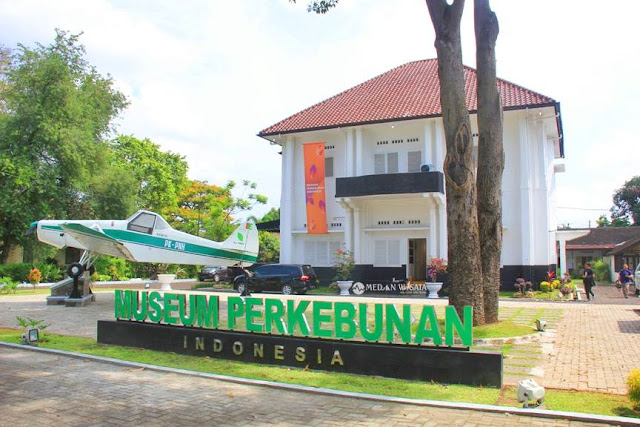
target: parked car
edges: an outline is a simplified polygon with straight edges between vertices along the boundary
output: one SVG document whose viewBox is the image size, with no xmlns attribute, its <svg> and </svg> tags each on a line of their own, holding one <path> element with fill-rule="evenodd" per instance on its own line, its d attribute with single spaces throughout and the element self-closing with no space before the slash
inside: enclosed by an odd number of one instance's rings
<svg viewBox="0 0 640 427">
<path fill-rule="evenodd" d="M 287 295 L 295 293 L 304 294 L 310 289 L 314 289 L 319 285 L 319 281 L 311 265 L 293 264 L 265 264 L 255 268 L 251 275 L 242 274 L 235 278 L 234 283 L 234 289 L 243 294 L 247 286 L 249 291 L 277 291 Z"/>
<path fill-rule="evenodd" d="M 200 271 L 198 275 L 198 279 L 203 282 L 209 280 L 214 282 L 225 281 L 231 281 L 235 276 L 235 271 L 230 268 L 218 266 L 204 266 Z"/>
</svg>

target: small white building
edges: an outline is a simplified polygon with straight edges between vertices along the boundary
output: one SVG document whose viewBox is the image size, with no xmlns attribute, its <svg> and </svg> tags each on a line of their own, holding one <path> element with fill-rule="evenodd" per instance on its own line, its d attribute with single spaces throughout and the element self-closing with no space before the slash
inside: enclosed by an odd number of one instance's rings
<svg viewBox="0 0 640 427">
<path fill-rule="evenodd" d="M 371 281 L 398 278 L 425 279 L 427 259 L 433 257 L 447 258 L 446 202 L 443 168 L 446 147 L 444 137 L 436 59 L 407 63 L 321 102 L 261 131 L 258 135 L 282 147 L 281 238 L 280 263 L 310 263 L 324 280 L 331 278 L 332 252 L 341 246 L 353 251 L 357 267 L 354 279 Z M 559 103 L 553 99 L 500 79 L 498 85 L 503 100 L 505 167 L 503 178 L 503 247 L 501 263 L 504 285 L 510 285 L 518 275 L 539 282 L 556 263 L 556 203 L 555 174 L 564 171 L 562 129 Z M 306 226 L 303 143 L 325 142 L 325 176 L 328 235 L 307 234 Z M 474 143 L 477 148 L 476 95 L 476 71 L 465 66 L 465 79 Z"/>
</svg>

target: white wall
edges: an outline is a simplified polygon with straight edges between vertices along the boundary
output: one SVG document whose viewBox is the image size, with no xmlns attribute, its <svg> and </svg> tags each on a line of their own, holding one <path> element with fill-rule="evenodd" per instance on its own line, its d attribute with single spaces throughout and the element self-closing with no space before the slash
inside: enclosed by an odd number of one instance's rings
<svg viewBox="0 0 640 427">
<path fill-rule="evenodd" d="M 283 183 L 282 202 L 288 201 L 292 207 L 291 230 L 295 233 L 291 242 L 282 244 L 283 260 L 301 262 L 305 239 L 340 241 L 344 245 L 345 210 L 335 201 L 335 181 L 337 177 L 374 174 L 376 154 L 398 153 L 398 173 L 407 172 L 408 164 L 407 152 L 421 151 L 421 163 L 432 163 L 441 172 L 445 149 L 441 118 L 434 118 L 301 133 L 288 136 L 296 145 L 293 160 L 287 157 L 287 146 L 283 150 L 283 177 L 293 176 L 294 197 L 288 199 L 283 191 L 289 187 Z M 555 238 L 556 220 L 555 216 L 556 202 L 554 160 L 557 141 L 548 139 L 550 123 L 540 118 L 539 110 L 519 110 L 504 112 L 504 136 L 505 166 L 503 178 L 503 252 L 501 261 L 502 265 L 543 265 L 556 263 Z M 411 238 L 433 238 L 428 229 L 434 218 L 430 211 L 437 208 L 433 200 L 417 195 L 405 196 L 390 195 L 361 198 L 353 198 L 359 209 L 359 222 L 362 229 L 375 227 L 380 220 L 402 220 L 419 219 L 423 230 L 409 231 L 359 231 L 361 253 L 355 256 L 362 263 L 372 264 L 375 236 L 382 235 L 402 239 L 401 250 L 402 263 L 406 262 L 407 240 Z M 334 177 L 326 179 L 327 223 L 342 223 L 342 226 L 330 227 L 330 236 L 311 236 L 304 234 L 306 220 L 304 178 L 304 162 L 302 145 L 307 142 L 325 142 L 326 156 L 334 158 Z M 446 253 L 446 244 L 438 241 L 437 252 Z M 477 132 L 476 117 L 472 116 L 472 132 Z M 287 165 L 293 166 L 293 174 L 287 175 Z"/>
</svg>

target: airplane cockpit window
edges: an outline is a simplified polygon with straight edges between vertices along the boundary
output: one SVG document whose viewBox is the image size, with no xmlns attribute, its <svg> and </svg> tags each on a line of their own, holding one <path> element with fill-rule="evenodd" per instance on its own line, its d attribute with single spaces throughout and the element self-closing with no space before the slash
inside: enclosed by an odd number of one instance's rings
<svg viewBox="0 0 640 427">
<path fill-rule="evenodd" d="M 152 233 L 156 217 L 156 215 L 150 213 L 142 212 L 132 220 L 128 223 L 127 229 L 133 231 L 150 234 Z"/>
<path fill-rule="evenodd" d="M 162 217 L 158 216 L 156 221 L 155 228 L 157 230 L 164 230 L 172 227 L 169 226 L 169 225 Z"/>
</svg>

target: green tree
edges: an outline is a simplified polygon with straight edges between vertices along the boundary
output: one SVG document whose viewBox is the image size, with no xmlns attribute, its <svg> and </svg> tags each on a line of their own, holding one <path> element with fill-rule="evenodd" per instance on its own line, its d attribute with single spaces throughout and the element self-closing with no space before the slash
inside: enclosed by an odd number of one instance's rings
<svg viewBox="0 0 640 427">
<path fill-rule="evenodd" d="M 148 139 L 141 140 L 132 136 L 120 135 L 109 144 L 113 153 L 113 166 L 117 166 L 134 181 L 135 201 L 136 209 L 147 209 L 166 216 L 177 210 L 180 193 L 190 184 L 187 177 L 188 165 L 183 156 L 175 153 L 161 151 L 159 146 Z M 107 192 L 114 192 L 113 188 Z"/>
<path fill-rule="evenodd" d="M 111 78 L 102 76 L 85 60 L 85 49 L 79 42 L 79 37 L 57 29 L 54 42 L 46 46 L 39 44 L 32 48 L 19 44 L 7 61 L 6 49 L 0 57 L 0 155 L 0 237 L 2 241 L 2 262 L 6 262 L 10 245 L 25 241 L 25 232 L 31 221 L 46 217 L 66 217 L 72 206 L 82 202 L 91 181 L 91 173 L 104 165 L 109 155 L 105 139 L 112 130 L 111 121 L 128 105 L 125 96 L 115 89 Z"/>
<path fill-rule="evenodd" d="M 272 262 L 276 263 L 279 262 L 280 242 L 279 235 L 276 233 L 265 231 L 259 231 L 259 246 L 258 261 L 263 262 Z"/>
<path fill-rule="evenodd" d="M 265 222 L 272 221 L 280 219 L 280 208 L 271 208 L 260 220 L 259 222 Z"/>
<path fill-rule="evenodd" d="M 610 221 L 603 213 L 596 221 L 597 226 L 598 228 L 605 227 L 627 227 L 631 225 L 627 217 L 614 218 Z"/>
<path fill-rule="evenodd" d="M 613 200 L 614 205 L 611 209 L 612 217 L 612 223 L 617 220 L 621 223 L 627 222 L 627 226 L 632 220 L 632 225 L 636 226 L 640 225 L 640 176 L 635 176 L 627 182 L 614 193 Z"/>
<path fill-rule="evenodd" d="M 268 199 L 264 196 L 253 192 L 258 186 L 254 183 L 244 179 L 241 195 L 234 196 L 233 191 L 236 185 L 234 181 L 230 181 L 223 187 L 209 184 L 205 181 L 196 181 L 190 181 L 190 183 L 179 196 L 178 209 L 169 215 L 171 223 L 180 230 L 218 241 L 225 240 L 237 225 L 235 216 L 250 209 L 257 204 L 265 204 Z"/>
</svg>

